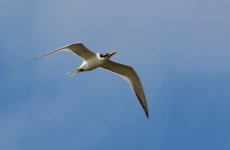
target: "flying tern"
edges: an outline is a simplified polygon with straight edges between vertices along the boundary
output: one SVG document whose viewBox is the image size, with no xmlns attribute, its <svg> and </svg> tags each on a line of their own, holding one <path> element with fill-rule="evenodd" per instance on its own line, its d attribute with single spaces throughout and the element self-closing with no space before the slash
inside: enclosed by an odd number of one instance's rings
<svg viewBox="0 0 230 150">
<path fill-rule="evenodd" d="M 32 60 L 28 62 L 28 63 L 32 62 L 41 58 L 60 51 L 67 50 L 72 52 L 76 54 L 82 58 L 83 62 L 81 65 L 69 73 L 71 77 L 72 76 L 78 73 L 92 70 L 98 68 L 102 68 L 115 73 L 119 75 L 128 81 L 128 82 L 135 93 L 140 103 L 144 110 L 147 117 L 148 118 L 149 117 L 148 112 L 148 108 L 146 99 L 142 85 L 140 80 L 135 70 L 130 66 L 118 63 L 110 60 L 111 56 L 112 56 L 118 52 L 109 52 L 104 54 L 96 53 L 93 52 L 88 49 L 81 43 L 77 43 L 75 44 L 71 44 L 52 51 L 46 54 Z"/>
</svg>

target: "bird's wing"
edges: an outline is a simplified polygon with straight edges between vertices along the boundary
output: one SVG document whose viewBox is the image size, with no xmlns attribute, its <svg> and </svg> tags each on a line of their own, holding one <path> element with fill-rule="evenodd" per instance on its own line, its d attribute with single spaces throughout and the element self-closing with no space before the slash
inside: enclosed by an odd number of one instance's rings
<svg viewBox="0 0 230 150">
<path fill-rule="evenodd" d="M 89 50 L 81 43 L 77 43 L 75 44 L 71 44 L 60 48 L 52 51 L 39 57 L 34 59 L 30 61 L 28 61 L 28 63 L 32 62 L 41 58 L 49 55 L 60 51 L 63 50 L 69 50 L 73 52 L 79 56 L 83 59 L 86 60 L 96 55 L 96 54 Z"/>
<path fill-rule="evenodd" d="M 148 108 L 146 99 L 142 85 L 140 80 L 135 70 L 130 66 L 122 64 L 108 60 L 105 64 L 101 66 L 103 68 L 118 74 L 122 76 L 122 77 L 128 81 L 131 87 L 134 91 L 142 106 L 144 110 L 147 117 L 148 119 Z"/>
</svg>

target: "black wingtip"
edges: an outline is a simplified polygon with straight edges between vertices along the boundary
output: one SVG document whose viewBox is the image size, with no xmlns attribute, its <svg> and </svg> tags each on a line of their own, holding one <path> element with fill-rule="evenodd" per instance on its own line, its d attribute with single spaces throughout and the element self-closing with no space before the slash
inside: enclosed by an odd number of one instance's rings
<svg viewBox="0 0 230 150">
<path fill-rule="evenodd" d="M 37 61 L 35 60 L 31 60 L 26 62 L 25 63 L 29 64 L 27 63 L 32 63 L 33 61 Z"/>
<path fill-rule="evenodd" d="M 41 56 L 41 57 L 36 58 L 26 62 L 28 65 L 28 63 L 32 63 L 32 62 L 36 61 L 41 58 L 45 56 Z"/>
<path fill-rule="evenodd" d="M 147 119 L 149 119 L 149 115 L 148 112 L 145 112 Z"/>
</svg>

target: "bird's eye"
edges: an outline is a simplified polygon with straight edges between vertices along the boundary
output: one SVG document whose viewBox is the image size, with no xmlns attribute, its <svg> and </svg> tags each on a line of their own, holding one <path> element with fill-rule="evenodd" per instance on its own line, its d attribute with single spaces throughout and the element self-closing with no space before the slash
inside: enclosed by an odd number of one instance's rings
<svg viewBox="0 0 230 150">
<path fill-rule="evenodd" d="M 109 56 L 108 55 L 108 53 L 104 54 L 101 54 L 99 55 L 101 58 Z"/>
</svg>

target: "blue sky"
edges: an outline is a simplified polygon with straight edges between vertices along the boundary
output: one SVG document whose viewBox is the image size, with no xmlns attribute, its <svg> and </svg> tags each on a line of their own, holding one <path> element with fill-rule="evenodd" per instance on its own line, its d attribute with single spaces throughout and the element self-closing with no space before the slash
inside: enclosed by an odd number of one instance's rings
<svg viewBox="0 0 230 150">
<path fill-rule="evenodd" d="M 20 0 L 2 0 L 0 4 L 0 47 L 1 51 L 0 60 L 1 76 L 0 83 L 0 149 L 9 150 L 28 150 L 53 149 L 58 150 L 67 149 L 104 150 L 131 149 L 136 150 L 143 149 L 166 150 L 199 150 L 207 149 L 211 150 L 230 149 L 230 64 L 229 58 L 230 54 L 230 19 L 229 0 L 173 0 L 144 0 L 140 1 L 126 0 L 107 1 L 103 0 L 42 0 L 38 1 Z M 100 69 L 78 75 L 71 78 L 66 78 L 65 73 L 80 65 L 82 60 L 67 52 L 59 53 L 30 64 L 25 64 L 25 62 L 44 53 L 67 44 L 82 42 L 91 50 L 97 52 L 117 51 L 119 53 L 111 59 L 119 62 L 132 65 L 138 73 L 142 81 L 149 106 L 150 119 L 148 121 L 135 96 L 130 89 L 129 85 L 119 77 Z"/>
</svg>

